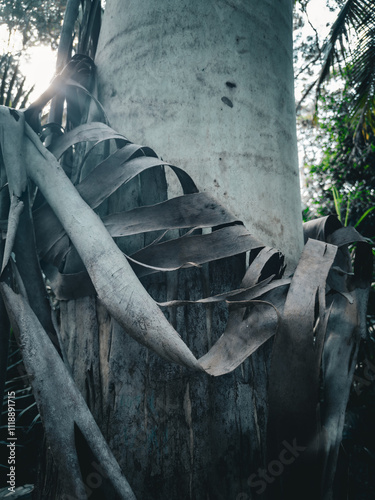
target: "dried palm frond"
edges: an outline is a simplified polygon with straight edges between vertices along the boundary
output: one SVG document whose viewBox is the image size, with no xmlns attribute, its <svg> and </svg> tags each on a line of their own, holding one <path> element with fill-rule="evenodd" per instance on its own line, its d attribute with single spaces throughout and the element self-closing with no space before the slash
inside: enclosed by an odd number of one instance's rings
<svg viewBox="0 0 375 500">
<path fill-rule="evenodd" d="M 42 97 L 24 112 L 0 108 L 1 149 L 4 163 L 2 173 L 9 189 L 0 191 L 4 208 L 1 226 L 6 239 L 3 255 L 1 291 L 8 315 L 19 342 L 49 443 L 59 465 L 66 494 L 83 489 L 82 476 L 88 465 L 87 456 L 98 461 L 105 470 L 104 496 L 116 492 L 120 498 L 135 498 L 71 378 L 59 340 L 59 330 L 51 318 L 42 269 L 60 301 L 95 294 L 125 332 L 169 362 L 177 363 L 190 369 L 216 376 L 231 372 L 274 335 L 269 397 L 269 453 L 279 453 L 285 439 L 298 439 L 298 445 L 307 450 L 283 478 L 284 493 L 304 495 L 306 488 L 318 498 L 323 488 L 328 491 L 332 483 L 342 428 L 342 411 L 346 405 L 360 337 L 364 329 L 364 314 L 369 285 L 371 253 L 368 243 L 352 228 L 343 228 L 337 219 L 325 218 L 306 226 L 306 246 L 294 275 L 284 277 L 284 258 L 277 250 L 265 247 L 224 207 L 208 194 L 199 192 L 194 182 L 184 170 L 158 158 L 152 149 L 132 143 L 104 122 L 72 123 L 73 128 L 54 138 L 47 150 L 40 141 L 38 115 L 43 106 L 57 94 L 69 102 L 72 88 L 88 96 L 88 89 L 77 82 L 82 62 L 76 59 L 65 68 Z M 161 307 L 178 307 L 187 301 L 169 301 L 159 305 L 146 291 L 138 279 L 151 273 L 162 272 L 171 273 L 182 268 L 193 267 L 245 252 L 250 252 L 250 264 L 239 289 L 198 300 L 193 303 L 227 302 L 230 317 L 223 334 L 207 353 L 198 359 L 165 317 Z M 183 195 L 158 203 L 100 217 L 100 206 L 119 188 L 146 171 L 160 167 L 172 169 L 182 187 Z M 114 238 L 158 232 L 153 244 L 144 245 L 130 255 L 124 255 Z M 79 144 L 85 144 L 85 153 L 74 170 L 67 168 L 63 158 Z M 352 271 L 347 245 L 358 240 L 355 265 Z M 111 146 L 102 148 L 102 154 L 91 155 L 103 143 Z M 82 67 L 91 67 L 86 57 Z M 321 391 L 325 393 L 323 402 L 318 398 Z M 60 414 L 66 415 L 61 425 Z M 39 191 L 35 198 L 34 185 Z"/>
</svg>

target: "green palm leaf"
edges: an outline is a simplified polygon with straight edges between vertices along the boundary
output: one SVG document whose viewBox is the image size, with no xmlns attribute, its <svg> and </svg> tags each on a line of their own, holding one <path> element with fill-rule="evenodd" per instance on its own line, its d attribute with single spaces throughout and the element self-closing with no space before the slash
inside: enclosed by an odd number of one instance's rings
<svg viewBox="0 0 375 500">
<path fill-rule="evenodd" d="M 375 108 L 374 94 L 375 74 L 375 10 L 372 0 L 347 0 L 343 6 L 337 18 L 323 47 L 324 58 L 321 72 L 318 80 L 317 93 L 319 93 L 322 83 L 329 78 L 331 71 L 336 63 L 342 75 L 346 78 L 348 88 L 352 89 L 349 102 L 349 117 L 362 127 L 367 122 L 373 129 L 373 119 L 371 115 Z"/>
</svg>

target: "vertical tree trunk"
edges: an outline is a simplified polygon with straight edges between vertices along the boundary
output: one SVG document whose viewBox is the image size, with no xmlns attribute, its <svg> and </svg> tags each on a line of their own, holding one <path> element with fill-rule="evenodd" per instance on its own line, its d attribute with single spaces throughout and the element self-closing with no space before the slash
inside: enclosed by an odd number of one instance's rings
<svg viewBox="0 0 375 500">
<path fill-rule="evenodd" d="M 270 345 L 265 346 L 233 373 L 219 378 L 210 377 L 205 374 L 194 374 L 183 368 L 167 363 L 128 337 L 108 315 L 104 308 L 89 299 L 61 304 L 62 332 L 70 357 L 74 362 L 73 373 L 138 499 L 150 498 L 154 500 L 171 499 L 236 499 L 239 494 L 248 491 L 247 481 L 251 473 L 262 465 L 265 456 L 266 392 L 267 375 Z M 238 285 L 244 270 L 243 259 L 238 257 L 229 262 L 216 263 L 210 270 L 192 270 L 166 281 L 161 277 L 144 284 L 163 301 L 168 297 L 197 299 L 207 291 L 207 280 L 211 283 L 209 293 L 218 293 Z M 178 310 L 174 320 L 178 330 L 197 356 L 203 355 L 223 331 L 227 317 L 225 306 L 213 311 L 198 305 L 186 310 Z M 85 353 L 77 359 L 77 351 Z M 97 360 L 97 345 L 101 354 Z"/>
<path fill-rule="evenodd" d="M 267 244 L 275 246 L 285 253 L 291 268 L 297 262 L 302 248 L 302 240 L 294 115 L 292 62 L 292 0 L 260 2 L 256 0 L 228 2 L 174 1 L 144 2 L 108 0 L 97 55 L 99 98 L 103 103 L 113 126 L 132 140 L 152 147 L 165 159 L 186 169 L 203 189 L 213 192 L 246 223 L 247 227 Z M 61 333 L 74 376 L 138 499 L 243 500 L 259 496 L 249 489 L 248 478 L 264 464 L 267 416 L 267 376 L 269 365 L 270 341 L 231 374 L 216 378 L 167 363 L 125 335 L 94 297 L 60 303 Z M 184 270 L 168 275 L 153 275 L 143 282 L 154 298 L 160 301 L 179 298 L 194 299 L 238 287 L 245 268 L 244 255 L 198 269 Z M 165 312 L 196 356 L 202 356 L 222 333 L 228 316 L 225 306 L 206 307 L 198 305 Z M 143 176 L 111 198 L 106 207 L 108 211 L 129 209 L 141 200 L 148 205 L 168 196 L 163 170 Z M 145 242 L 129 239 L 119 243 L 125 251 Z M 175 191 L 174 182 L 168 179 L 170 191 Z"/>
<path fill-rule="evenodd" d="M 292 0 L 253 0 L 217 1 L 184 0 L 136 1 L 109 0 L 106 5 L 96 59 L 98 70 L 99 96 L 105 107 L 113 126 L 134 141 L 153 147 L 164 159 L 187 170 L 201 188 L 214 194 L 245 223 L 246 227 L 263 242 L 282 251 L 292 265 L 297 263 L 303 247 L 300 197 L 295 126 L 295 111 L 292 48 Z"/>
</svg>

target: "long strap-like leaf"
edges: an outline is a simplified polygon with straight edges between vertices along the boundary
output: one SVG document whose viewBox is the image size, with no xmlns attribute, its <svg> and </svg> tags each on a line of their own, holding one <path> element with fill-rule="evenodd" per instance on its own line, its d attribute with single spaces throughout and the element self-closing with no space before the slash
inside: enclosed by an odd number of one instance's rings
<svg viewBox="0 0 375 500">
<path fill-rule="evenodd" d="M 43 423 L 47 439 L 53 453 L 54 459 L 59 469 L 62 492 L 68 498 L 86 498 L 85 481 L 88 477 L 82 477 L 81 462 L 87 457 L 87 449 L 91 451 L 92 462 L 84 464 L 92 468 L 96 466 L 96 471 L 101 470 L 101 486 L 102 498 L 117 498 L 125 500 L 136 500 L 134 495 L 120 468 L 112 454 L 84 400 L 65 366 L 35 315 L 23 297 L 14 293 L 8 286 L 2 283 L 0 287 L 12 325 L 21 348 L 24 362 Z"/>
<path fill-rule="evenodd" d="M 127 333 L 165 358 L 197 370 L 203 370 L 202 366 L 166 319 L 156 304 L 141 285 L 127 261 L 112 239 L 99 218 L 84 201 L 67 177 L 53 155 L 45 150 L 32 130 L 26 124 L 26 139 L 25 144 L 28 161 L 28 174 L 39 187 L 60 221 L 76 248 L 89 274 L 98 296 L 111 314 L 124 328 Z M 243 347 L 231 353 L 230 368 L 228 359 L 224 355 L 222 365 L 206 369 L 216 374 L 228 372 L 243 361 Z M 269 321 L 269 333 L 265 336 L 269 338 L 275 331 L 277 326 L 277 314 L 273 312 L 273 321 Z M 245 340 L 251 344 L 260 340 L 254 340 L 258 335 L 254 331 L 254 338 L 246 336 Z M 243 238 L 252 238 L 244 233 L 237 242 L 238 245 Z"/>
</svg>

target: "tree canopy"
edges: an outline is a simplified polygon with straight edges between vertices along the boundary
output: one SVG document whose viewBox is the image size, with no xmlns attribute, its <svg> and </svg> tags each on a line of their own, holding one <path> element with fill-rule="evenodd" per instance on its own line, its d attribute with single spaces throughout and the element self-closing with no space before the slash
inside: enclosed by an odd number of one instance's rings
<svg viewBox="0 0 375 500">
<path fill-rule="evenodd" d="M 51 44 L 56 49 L 60 34 L 63 17 L 66 4 L 66 0 L 4 0 L 0 5 L 0 16 L 2 24 L 6 24 L 10 33 L 16 30 L 22 34 L 24 47 L 39 43 Z"/>
</svg>

